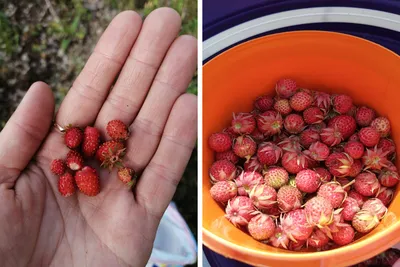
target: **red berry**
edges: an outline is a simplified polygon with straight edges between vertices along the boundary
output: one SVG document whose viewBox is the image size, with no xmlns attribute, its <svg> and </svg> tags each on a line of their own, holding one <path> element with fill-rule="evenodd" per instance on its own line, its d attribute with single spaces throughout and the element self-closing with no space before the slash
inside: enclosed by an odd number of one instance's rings
<svg viewBox="0 0 400 267">
<path fill-rule="evenodd" d="M 84 160 L 83 159 L 82 155 L 77 152 L 78 151 L 70 150 L 67 155 L 66 162 L 67 167 L 74 171 L 79 170 L 83 167 Z"/>
<path fill-rule="evenodd" d="M 288 172 L 292 174 L 296 174 L 300 171 L 305 169 L 308 168 L 308 157 L 304 154 L 301 152 L 285 152 L 282 157 L 281 161 L 282 165 Z"/>
<path fill-rule="evenodd" d="M 256 126 L 256 122 L 252 113 L 239 113 L 238 114 L 234 114 L 233 117 L 231 124 L 231 128 L 235 133 L 240 134 L 250 134 L 255 130 Z"/>
<path fill-rule="evenodd" d="M 67 172 L 59 177 L 58 185 L 58 189 L 62 196 L 66 197 L 70 196 L 74 194 L 76 190 L 75 187 L 75 183 L 74 178 L 72 174 L 68 172 Z"/>
<path fill-rule="evenodd" d="M 299 190 L 306 193 L 313 193 L 317 191 L 321 183 L 319 177 L 316 172 L 308 169 L 307 170 L 303 170 L 297 173 L 296 177 L 295 178 L 296 185 Z"/>
<path fill-rule="evenodd" d="M 287 99 L 280 99 L 275 102 L 274 107 L 275 111 L 276 111 L 283 115 L 287 115 L 291 113 L 292 112 L 292 108 L 290 106 L 289 100 Z"/>
<path fill-rule="evenodd" d="M 231 161 L 233 164 L 237 164 L 239 160 L 239 157 L 231 150 L 227 150 L 229 151 L 221 152 L 217 152 L 215 155 L 216 161 L 225 159 Z"/>
<path fill-rule="evenodd" d="M 234 198 L 229 200 L 225 210 L 226 215 L 225 216 L 233 225 L 238 226 L 244 226 L 248 225 L 248 224 L 251 219 L 251 218 L 255 216 L 255 208 L 250 198 L 243 196 L 238 196 Z"/>
<path fill-rule="evenodd" d="M 120 141 L 128 139 L 129 135 L 129 131 L 127 126 L 120 120 L 111 120 L 113 121 L 109 121 L 106 127 L 106 130 L 109 137 L 114 140 L 118 140 Z"/>
<path fill-rule="evenodd" d="M 315 248 L 321 248 L 325 246 L 329 243 L 329 239 L 327 235 L 322 231 L 320 229 L 316 229 L 307 240 L 308 247 L 309 246 Z"/>
<path fill-rule="evenodd" d="M 341 113 L 339 114 L 344 114 L 348 112 L 352 109 L 353 105 L 353 103 L 352 98 L 346 95 L 338 95 L 333 98 L 333 106 L 336 112 Z"/>
<path fill-rule="evenodd" d="M 287 212 L 300 208 L 302 204 L 302 195 L 300 191 L 295 187 L 288 185 L 284 185 L 278 190 L 277 195 L 277 202 L 280 210 L 284 212 Z"/>
<path fill-rule="evenodd" d="M 310 107 L 303 111 L 303 118 L 306 124 L 315 124 L 320 123 L 322 122 L 324 118 L 324 114 L 322 110 L 320 108 L 316 107 Z"/>
<path fill-rule="evenodd" d="M 377 194 L 379 190 L 380 186 L 380 184 L 374 173 L 367 172 L 363 172 L 358 175 L 355 179 L 354 188 L 358 193 L 364 196 L 373 196 Z"/>
<path fill-rule="evenodd" d="M 256 152 L 257 148 L 257 144 L 256 143 L 251 137 L 247 136 L 240 136 L 235 139 L 234 143 L 233 148 L 234 153 L 241 158 L 245 158 L 248 159 L 252 157 Z"/>
<path fill-rule="evenodd" d="M 394 194 L 394 190 L 392 188 L 388 188 L 383 186 L 382 185 L 378 193 L 377 198 L 380 199 L 385 206 L 388 206 L 391 201 L 393 198 Z"/>
<path fill-rule="evenodd" d="M 78 187 L 80 191 L 84 194 L 88 196 L 96 196 L 100 191 L 100 186 L 99 177 L 96 171 L 96 170 L 91 167 L 87 166 L 85 166 L 81 170 L 76 172 L 75 176 L 75 180 Z"/>
<path fill-rule="evenodd" d="M 287 116 L 284 121 L 284 126 L 286 130 L 290 133 L 295 134 L 300 133 L 303 129 L 305 125 L 304 122 L 303 118 L 300 115 L 296 114 L 291 114 Z"/>
<path fill-rule="evenodd" d="M 354 238 L 355 234 L 355 232 L 352 226 L 348 224 L 343 224 L 339 227 L 337 228 L 340 229 L 336 232 L 334 232 L 332 233 L 333 241 L 338 245 L 344 246 L 352 242 Z"/>
<path fill-rule="evenodd" d="M 268 135 L 273 135 L 278 134 L 280 133 L 283 126 L 283 121 L 281 115 L 277 112 L 273 110 L 269 110 L 257 116 L 257 124 L 258 128 L 263 134 Z"/>
<path fill-rule="evenodd" d="M 357 127 L 355 119 L 351 116 L 347 115 L 338 115 L 331 119 L 328 123 L 328 127 L 332 127 L 334 128 L 336 126 L 338 130 L 342 135 L 343 139 L 347 139 L 355 133 Z"/>
<path fill-rule="evenodd" d="M 379 175 L 379 180 L 381 184 L 382 185 L 386 187 L 392 187 L 396 185 L 399 181 L 400 177 L 399 178 L 399 173 L 396 171 L 395 171 L 388 169 L 383 169 L 381 173 Z"/>
<path fill-rule="evenodd" d="M 257 156 L 260 163 L 269 166 L 273 165 L 277 163 L 281 157 L 282 153 L 282 149 L 274 144 L 270 142 L 265 142 L 261 144 L 258 146 Z"/>
<path fill-rule="evenodd" d="M 331 181 L 332 177 L 332 176 L 329 171 L 325 168 L 319 167 L 315 168 L 314 170 L 317 174 L 318 176 L 319 174 L 319 177 L 321 181 L 321 182 L 325 183 Z"/>
<path fill-rule="evenodd" d="M 85 157 L 90 157 L 94 156 L 99 146 L 100 140 L 100 133 L 98 129 L 94 127 L 87 126 L 84 131 L 84 134 L 82 146 L 82 151 Z"/>
<path fill-rule="evenodd" d="M 260 241 L 265 240 L 267 240 L 274 234 L 275 230 L 275 224 L 271 217 L 265 214 L 259 214 L 249 220 L 248 229 L 250 235 L 255 239 Z"/>
<path fill-rule="evenodd" d="M 78 148 L 83 139 L 83 134 L 81 130 L 77 127 L 69 127 L 71 128 L 67 128 L 65 132 L 64 139 L 66 146 L 72 149 Z"/>
<path fill-rule="evenodd" d="M 355 117 L 356 121 L 359 126 L 364 127 L 370 126 L 371 122 L 375 119 L 375 111 L 372 109 L 364 106 L 359 108 L 358 107 Z"/>
<path fill-rule="evenodd" d="M 293 95 L 290 99 L 290 105 L 292 109 L 299 112 L 304 110 L 311 106 L 313 99 L 311 95 L 305 92 L 297 92 L 297 93 Z"/>
<path fill-rule="evenodd" d="M 136 182 L 135 171 L 132 169 L 127 167 L 123 167 L 118 170 L 117 175 L 119 179 L 120 180 L 130 188 L 134 186 Z"/>
<path fill-rule="evenodd" d="M 344 147 L 344 152 L 345 152 L 351 157 L 354 159 L 359 159 L 363 156 L 364 152 L 364 146 L 361 142 L 355 141 L 351 141 L 353 142 L 347 142 Z"/>
<path fill-rule="evenodd" d="M 300 142 L 303 147 L 308 148 L 310 147 L 310 145 L 320 140 L 320 136 L 318 132 L 312 129 L 307 129 L 303 131 L 302 131 L 300 135 Z"/>
<path fill-rule="evenodd" d="M 212 182 L 224 181 L 233 180 L 236 176 L 236 166 L 231 162 L 227 160 L 221 160 L 213 163 L 210 169 L 209 174 Z"/>
<path fill-rule="evenodd" d="M 375 129 L 371 127 L 365 127 L 360 130 L 358 135 L 359 135 L 360 140 L 365 146 L 369 147 L 373 147 L 378 144 L 380 140 L 380 136 L 379 132 Z"/>
<path fill-rule="evenodd" d="M 297 85 L 295 81 L 291 79 L 285 78 L 286 79 L 281 79 L 277 82 L 276 86 L 276 90 L 277 94 L 280 98 L 285 98 L 285 99 L 289 98 L 296 93 L 297 89 Z"/>
<path fill-rule="evenodd" d="M 224 152 L 230 150 L 232 146 L 232 141 L 230 136 L 226 133 L 214 133 L 209 137 L 208 141 L 209 147 L 213 150 L 217 152 Z"/>
<path fill-rule="evenodd" d="M 322 184 L 318 191 L 317 195 L 326 199 L 330 202 L 333 208 L 337 208 L 342 205 L 343 202 L 347 194 L 346 193 L 341 184 L 337 182 L 327 182 L 329 183 Z"/>
<path fill-rule="evenodd" d="M 111 170 L 114 166 L 121 166 L 122 164 L 121 160 L 124 157 L 126 148 L 125 148 L 124 144 L 120 142 L 115 140 L 110 140 L 112 141 L 107 141 L 101 145 L 98 149 L 96 153 L 96 159 L 101 163 L 101 167 L 108 168 Z"/>
<path fill-rule="evenodd" d="M 344 201 L 342 205 L 343 210 L 342 213 L 343 219 L 347 221 L 352 221 L 352 220 L 354 216 L 360 209 L 359 203 L 355 199 L 351 197 L 347 197 Z"/>
<path fill-rule="evenodd" d="M 272 96 L 271 96 L 268 95 L 258 96 L 254 103 L 254 107 L 262 112 L 272 109 L 272 108 L 274 104 L 274 100 Z"/>
<path fill-rule="evenodd" d="M 218 202 L 225 203 L 229 200 L 233 198 L 237 195 L 237 187 L 234 181 L 219 181 L 212 186 L 210 190 L 211 197 L 216 201 Z"/>
<path fill-rule="evenodd" d="M 66 167 L 64 161 L 60 159 L 54 159 L 51 163 L 51 164 L 50 168 L 52 173 L 56 175 L 63 175 L 65 172 Z"/>
<path fill-rule="evenodd" d="M 244 170 L 247 171 L 252 171 L 259 172 L 261 173 L 263 169 L 263 164 L 261 164 L 258 160 L 257 156 L 253 156 L 244 163 Z"/>
</svg>

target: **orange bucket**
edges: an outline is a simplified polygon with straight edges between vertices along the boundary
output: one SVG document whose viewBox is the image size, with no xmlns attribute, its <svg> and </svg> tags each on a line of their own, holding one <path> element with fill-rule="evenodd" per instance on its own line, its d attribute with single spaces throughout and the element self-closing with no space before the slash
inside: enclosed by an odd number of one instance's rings
<svg viewBox="0 0 400 267">
<path fill-rule="evenodd" d="M 227 257 L 258 266 L 288 266 L 296 263 L 296 267 L 333 266 L 349 266 L 375 256 L 400 241 L 400 201 L 397 190 L 386 217 L 375 230 L 349 245 L 328 251 L 316 252 L 294 252 L 275 248 L 254 240 L 246 233 L 236 228 L 224 218 L 224 211 L 211 197 L 209 193 L 210 185 L 208 171 L 213 161 L 213 152 L 208 148 L 207 141 L 211 133 L 220 131 L 230 124 L 232 112 L 248 111 L 252 110 L 253 100 L 260 94 L 273 93 L 275 83 L 279 78 L 288 77 L 295 79 L 300 87 L 336 93 L 345 93 L 353 97 L 357 104 L 364 104 L 376 109 L 379 114 L 389 117 L 398 152 L 400 147 L 400 104 L 400 57 L 388 50 L 369 41 L 343 34 L 314 31 L 305 31 L 276 34 L 256 39 L 234 47 L 210 61 L 203 68 L 203 242 L 209 248 Z"/>
</svg>

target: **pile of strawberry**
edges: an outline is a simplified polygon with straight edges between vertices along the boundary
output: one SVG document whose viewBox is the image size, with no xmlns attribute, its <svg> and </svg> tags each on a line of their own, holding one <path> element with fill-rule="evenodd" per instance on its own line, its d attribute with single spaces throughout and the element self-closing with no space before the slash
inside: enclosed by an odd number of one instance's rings
<svg viewBox="0 0 400 267">
<path fill-rule="evenodd" d="M 136 179 L 134 170 L 123 165 L 122 160 L 126 151 L 126 147 L 124 143 L 129 137 L 129 131 L 126 125 L 120 120 L 112 120 L 107 124 L 106 129 L 108 136 L 112 139 L 101 144 L 100 131 L 94 127 L 88 126 L 83 130 L 78 127 L 68 126 L 62 130 L 65 144 L 70 150 L 66 156 L 66 160 L 60 159 L 54 159 L 51 163 L 50 169 L 52 173 L 59 176 L 58 189 L 62 196 L 68 197 L 74 194 L 77 186 L 82 193 L 88 196 L 96 196 L 100 191 L 100 183 L 99 176 L 95 168 L 85 165 L 85 160 L 95 157 L 102 167 L 107 168 L 111 171 L 114 166 L 118 168 L 117 174 L 119 179 L 130 187 L 134 186 Z"/>
<path fill-rule="evenodd" d="M 374 110 L 365 106 L 355 106 L 351 97 L 343 94 L 333 95 L 322 92 L 299 88 L 294 80 L 281 78 L 276 85 L 276 96 L 267 95 L 259 96 L 254 103 L 255 108 L 252 112 L 234 114 L 231 126 L 209 137 L 209 146 L 215 153 L 215 160 L 209 171 L 212 187 L 210 193 L 214 200 L 224 205 L 227 219 L 237 227 L 247 231 L 255 239 L 276 247 L 294 250 L 310 247 L 319 250 L 324 250 L 351 243 L 357 237 L 373 230 L 387 213 L 387 207 L 392 199 L 399 176 L 397 169 L 393 162 L 395 155 L 395 145 L 390 136 L 391 128 L 388 118 L 378 116 Z"/>
</svg>

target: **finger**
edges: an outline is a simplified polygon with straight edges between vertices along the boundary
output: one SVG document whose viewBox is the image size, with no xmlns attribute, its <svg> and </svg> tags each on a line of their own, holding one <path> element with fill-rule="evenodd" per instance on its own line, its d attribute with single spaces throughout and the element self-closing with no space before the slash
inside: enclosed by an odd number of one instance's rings
<svg viewBox="0 0 400 267">
<path fill-rule="evenodd" d="M 123 65 L 137 37 L 141 27 L 142 19 L 138 14 L 132 11 L 125 11 L 115 17 L 102 35 L 93 52 L 82 71 L 76 79 L 61 105 L 57 115 L 56 122 L 63 126 L 70 124 L 81 126 L 87 125 L 93 123 L 107 95 L 112 84 Z"/>
<path fill-rule="evenodd" d="M 144 207 L 152 215 L 159 219 L 164 212 L 172 198 L 193 150 L 197 134 L 197 97 L 190 94 L 184 94 L 178 98 L 172 110 L 165 128 L 161 142 L 154 156 L 144 171 L 137 185 L 136 192 L 136 196 L 138 203 Z"/>
<path fill-rule="evenodd" d="M 180 28 L 181 22 L 179 15 L 175 10 L 168 8 L 161 8 L 154 11 L 146 18 L 139 36 L 123 68 L 113 89 L 110 93 L 102 108 L 96 121 L 96 126 L 103 129 L 107 122 L 113 119 L 120 119 L 129 126 L 140 109 L 157 71 L 168 49 L 177 36 Z"/>
<path fill-rule="evenodd" d="M 4 128 L 0 133 L 0 174 L 7 174 L 0 177 L 0 183 L 7 183 L 12 187 L 20 172 L 25 168 L 36 152 L 47 134 L 52 121 L 54 110 L 54 97 L 48 85 L 42 82 L 36 82 L 30 87 L 22 101 Z"/>
</svg>

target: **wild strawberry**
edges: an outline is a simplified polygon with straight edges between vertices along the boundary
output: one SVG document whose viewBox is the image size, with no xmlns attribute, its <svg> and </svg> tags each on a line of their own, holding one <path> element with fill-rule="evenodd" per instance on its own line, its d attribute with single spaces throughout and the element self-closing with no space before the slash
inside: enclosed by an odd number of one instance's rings
<svg viewBox="0 0 400 267">
<path fill-rule="evenodd" d="M 251 137 L 243 135 L 245 136 L 240 136 L 235 139 L 233 146 L 233 150 L 235 154 L 241 158 L 245 158 L 248 159 L 256 153 L 257 149 L 257 145 L 254 140 Z"/>
<path fill-rule="evenodd" d="M 375 174 L 368 172 L 363 172 L 358 175 L 355 179 L 354 188 L 358 193 L 364 196 L 373 196 L 377 194 L 379 190 L 380 186 L 380 184 Z"/>
<path fill-rule="evenodd" d="M 98 129 L 94 127 L 87 126 L 84 131 L 83 137 L 82 150 L 84 156 L 86 157 L 90 157 L 94 156 L 99 146 L 100 140 L 100 133 Z"/>
<path fill-rule="evenodd" d="M 365 127 L 360 130 L 358 134 L 361 142 L 367 147 L 372 147 L 376 146 L 379 142 L 380 140 L 380 136 L 377 130 L 371 127 Z"/>
<path fill-rule="evenodd" d="M 328 157 L 330 153 L 330 151 L 327 145 L 318 141 L 310 145 L 309 149 L 304 151 L 303 153 L 308 156 L 312 159 L 316 161 L 325 161 Z"/>
<path fill-rule="evenodd" d="M 289 175 L 287 171 L 283 168 L 279 167 L 273 167 L 275 168 L 270 168 L 265 172 L 264 176 L 265 184 L 277 189 L 281 188 L 284 185 L 288 183 L 289 179 Z"/>
<path fill-rule="evenodd" d="M 323 228 L 331 223 L 333 219 L 333 208 L 329 201 L 326 199 L 322 197 L 316 196 L 307 201 L 305 205 L 305 210 L 308 222 L 313 225 L 315 225 L 320 228 Z"/>
<path fill-rule="evenodd" d="M 361 208 L 363 204 L 367 199 L 368 201 L 368 197 L 364 196 L 360 194 L 356 191 L 354 190 L 350 190 L 348 194 L 348 197 L 350 197 L 356 200 L 360 208 Z"/>
<path fill-rule="evenodd" d="M 75 183 L 74 178 L 72 174 L 68 172 L 66 172 L 59 177 L 58 185 L 58 189 L 62 196 L 66 197 L 70 196 L 74 194 L 76 190 L 75 187 Z"/>
<path fill-rule="evenodd" d="M 96 196 L 100 191 L 100 186 L 99 177 L 96 171 L 96 170 L 91 167 L 87 166 L 85 166 L 81 170 L 76 172 L 75 177 L 75 181 L 80 191 L 84 194 L 88 196 Z"/>
<path fill-rule="evenodd" d="M 83 166 L 84 161 L 82 155 L 77 152 L 78 151 L 70 150 L 67 155 L 66 160 L 66 164 L 72 171 L 80 170 Z"/>
<path fill-rule="evenodd" d="M 252 172 L 246 171 L 242 171 L 241 173 L 235 180 L 238 190 L 238 194 L 244 196 L 248 196 L 248 195 L 254 186 L 258 185 L 263 183 L 263 177 L 260 173 L 253 171 Z"/>
<path fill-rule="evenodd" d="M 284 212 L 288 212 L 292 210 L 300 208 L 302 204 L 302 195 L 300 191 L 295 187 L 288 185 L 284 185 L 278 190 L 277 195 L 277 202 L 280 209 Z"/>
<path fill-rule="evenodd" d="M 225 210 L 226 215 L 224 216 L 235 226 L 246 226 L 254 215 L 256 210 L 255 209 L 250 198 L 243 196 L 238 196 L 234 198 L 229 200 Z"/>
<path fill-rule="evenodd" d="M 370 108 L 363 106 L 359 108 L 358 107 L 355 117 L 356 121 L 359 126 L 364 127 L 370 126 L 371 122 L 375 119 L 376 115 L 374 110 Z"/>
<path fill-rule="evenodd" d="M 343 219 L 347 221 L 352 221 L 352 220 L 354 216 L 360 209 L 358 202 L 353 198 L 349 197 L 347 197 L 344 201 L 342 205 L 343 210 L 342 213 Z"/>
<path fill-rule="evenodd" d="M 108 135 L 111 139 L 116 140 L 122 141 L 128 139 L 129 135 L 129 131 L 127 126 L 120 120 L 112 120 L 110 121 L 109 121 L 106 127 L 106 130 Z"/>
<path fill-rule="evenodd" d="M 378 193 L 377 198 L 380 199 L 385 206 L 388 206 L 391 201 L 393 198 L 394 194 L 394 190 L 392 188 L 388 188 L 383 186 L 382 185 Z"/>
<path fill-rule="evenodd" d="M 60 159 L 54 159 L 51 163 L 50 169 L 53 174 L 58 175 L 63 175 L 65 172 L 66 167 L 64 161 Z"/>
<path fill-rule="evenodd" d="M 233 139 L 239 136 L 239 134 L 238 134 L 233 131 L 232 127 L 226 127 L 228 128 L 224 128 L 222 131 L 222 133 L 224 133 L 228 134 L 228 136 L 232 139 Z"/>
<path fill-rule="evenodd" d="M 388 158 L 393 155 L 396 151 L 396 148 L 393 141 L 390 139 L 385 138 L 381 138 L 377 146 L 377 148 L 382 149 L 382 151 L 388 152 L 387 156 Z"/>
<path fill-rule="evenodd" d="M 364 146 L 361 142 L 357 141 L 354 141 L 350 142 L 350 141 L 346 143 L 344 147 L 344 151 L 351 157 L 354 159 L 359 159 L 363 156 L 364 152 Z"/>
<path fill-rule="evenodd" d="M 211 180 L 211 182 L 215 183 L 219 181 L 226 181 L 233 180 L 236 176 L 236 167 L 234 164 L 227 160 L 221 160 L 213 163 L 210 169 L 209 173 Z"/>
<path fill-rule="evenodd" d="M 218 152 L 224 152 L 230 150 L 232 146 L 232 140 L 228 133 L 214 133 L 209 137 L 208 142 L 209 146 L 213 151 Z"/>
<path fill-rule="evenodd" d="M 294 151 L 299 152 L 302 150 L 299 137 L 295 135 L 293 135 L 291 136 L 286 138 L 278 143 L 278 146 L 284 150 L 285 151 Z"/>
<path fill-rule="evenodd" d="M 386 137 L 390 134 L 391 128 L 390 121 L 385 117 L 378 117 L 372 121 L 371 126 L 373 128 L 379 133 L 381 137 Z"/>
<path fill-rule="evenodd" d="M 315 229 L 311 235 L 307 240 L 307 245 L 314 248 L 321 248 L 325 246 L 329 243 L 329 239 L 327 235 L 322 231 L 319 229 Z"/>
<path fill-rule="evenodd" d="M 302 131 L 300 135 L 300 142 L 303 147 L 308 148 L 311 144 L 320 140 L 320 136 L 318 132 L 312 129 L 305 129 L 307 130 Z"/>
<path fill-rule="evenodd" d="M 273 137 L 270 137 L 273 143 L 280 145 L 279 144 L 279 143 L 288 138 L 289 138 L 289 134 L 285 131 L 281 132 L 280 134 L 272 136 Z"/>
<path fill-rule="evenodd" d="M 294 80 L 286 78 L 282 79 L 280 79 L 276 84 L 276 91 L 277 95 L 281 98 L 285 98 L 285 99 L 289 98 L 295 94 L 298 88 L 296 83 Z"/>
<path fill-rule="evenodd" d="M 380 221 L 386 214 L 388 210 L 381 200 L 377 198 L 371 198 L 364 203 L 362 207 L 363 210 L 367 210 L 370 211 L 377 216 Z"/>
<path fill-rule="evenodd" d="M 378 217 L 371 212 L 367 210 L 361 210 L 355 214 L 352 221 L 352 225 L 357 232 L 362 233 L 367 233 L 371 231 L 379 224 L 379 220 Z"/>
<path fill-rule="evenodd" d="M 276 202 L 272 207 L 264 210 L 262 211 L 266 214 L 269 215 L 274 218 L 278 218 L 281 213 L 281 209 L 280 211 L 278 204 Z"/>
<path fill-rule="evenodd" d="M 239 160 L 239 157 L 231 150 L 227 150 L 229 151 L 221 152 L 217 152 L 215 155 L 215 157 L 216 161 L 225 159 L 230 161 L 234 164 L 237 164 Z"/>
<path fill-rule="evenodd" d="M 328 122 L 328 127 L 334 127 L 336 126 L 338 130 L 342 135 L 343 139 L 347 139 L 352 135 L 355 133 L 357 127 L 355 119 L 351 116 L 347 115 L 340 115 L 336 116 Z"/>
<path fill-rule="evenodd" d="M 325 183 L 331 181 L 332 177 L 332 176 L 329 171 L 325 168 L 321 167 L 318 167 L 313 170 L 316 172 L 320 179 L 322 183 Z"/>
<path fill-rule="evenodd" d="M 122 162 L 121 161 L 125 154 L 126 149 L 123 143 L 120 142 L 115 140 L 110 140 L 112 141 L 107 141 L 102 144 L 98 149 L 96 153 L 96 158 L 101 164 L 100 166 L 105 168 L 109 168 L 110 170 L 115 166 L 121 166 Z"/>
<path fill-rule="evenodd" d="M 263 133 L 257 128 L 256 127 L 250 135 L 256 142 L 262 142 L 265 138 Z"/>
<path fill-rule="evenodd" d="M 263 134 L 271 136 L 272 135 L 278 134 L 280 133 L 283 126 L 283 122 L 282 117 L 278 112 L 271 110 L 262 113 L 257 116 L 257 124 L 258 128 Z"/>
<path fill-rule="evenodd" d="M 350 156 L 345 153 L 341 153 L 335 152 L 331 154 L 330 154 L 327 159 L 326 158 L 325 164 L 333 176 L 339 176 L 337 177 L 347 176 L 354 161 L 353 160 Z"/>
<path fill-rule="evenodd" d="M 331 147 L 340 144 L 343 139 L 343 137 L 341 133 L 337 127 L 328 127 L 323 129 L 322 129 L 320 134 L 320 138 L 323 143 Z"/>
<path fill-rule="evenodd" d="M 237 196 L 237 187 L 234 181 L 219 181 L 212 186 L 210 190 L 211 197 L 216 201 L 218 202 L 225 203 L 229 200 Z"/>
<path fill-rule="evenodd" d="M 304 154 L 301 152 L 285 152 L 282 157 L 282 161 L 281 161 L 283 168 L 285 168 L 288 172 L 292 174 L 296 174 L 300 171 L 305 169 L 308 168 L 308 157 Z"/>
<path fill-rule="evenodd" d="M 244 170 L 247 171 L 253 171 L 261 173 L 263 169 L 263 164 L 261 164 L 258 160 L 257 156 L 254 156 L 252 157 L 244 163 Z"/>
<path fill-rule="evenodd" d="M 81 129 L 77 127 L 67 127 L 67 128 L 64 135 L 64 139 L 66 146 L 72 149 L 79 147 L 82 142 L 83 138 L 83 134 Z"/>
<path fill-rule="evenodd" d="M 342 185 L 337 182 L 333 181 L 334 182 L 329 182 L 321 185 L 321 186 L 318 190 L 318 191 L 317 195 L 326 199 L 330 202 L 333 208 L 337 208 L 342 205 L 343 202 L 347 194 L 346 193 L 342 186 Z"/>
<path fill-rule="evenodd" d="M 233 118 L 231 123 L 233 131 L 238 134 L 250 134 L 253 132 L 256 127 L 256 122 L 252 113 L 239 113 L 237 114 L 233 114 Z"/>
<path fill-rule="evenodd" d="M 258 184 L 258 185 L 253 186 L 249 194 L 249 198 L 253 201 L 253 205 L 257 208 L 261 210 L 269 209 L 273 207 L 273 206 L 276 202 L 277 196 L 275 189 L 270 186 L 262 184 Z"/>
<path fill-rule="evenodd" d="M 316 91 L 313 105 L 319 108 L 323 111 L 324 114 L 328 113 L 331 107 L 331 99 L 329 94 L 322 92 Z"/>
<path fill-rule="evenodd" d="M 279 248 L 283 248 L 287 249 L 289 244 L 289 239 L 282 229 L 282 227 L 278 225 L 275 229 L 275 230 L 274 234 L 270 237 L 269 242 L 272 246 Z"/>
<path fill-rule="evenodd" d="M 272 96 L 268 95 L 264 95 L 257 97 L 254 103 L 254 107 L 260 111 L 263 112 L 269 110 L 271 110 L 274 105 L 274 100 Z"/>
<path fill-rule="evenodd" d="M 392 187 L 396 185 L 399 181 L 399 173 L 396 171 L 391 170 L 387 169 L 383 169 L 381 173 L 379 175 L 379 177 L 378 177 L 381 184 L 382 185 L 386 187 Z"/>
<path fill-rule="evenodd" d="M 132 169 L 127 167 L 123 167 L 118 170 L 117 175 L 119 179 L 120 180 L 130 188 L 134 186 L 136 183 L 135 171 Z"/>
<path fill-rule="evenodd" d="M 283 232 L 288 236 L 290 240 L 294 241 L 294 242 L 307 240 L 313 232 L 313 225 L 309 224 L 307 220 L 305 211 L 302 209 L 297 209 L 286 213 L 285 217 L 281 215 L 281 223 Z"/>
<path fill-rule="evenodd" d="M 359 160 L 354 160 L 354 161 L 350 168 L 348 175 L 350 177 L 356 177 L 360 172 L 361 174 L 362 168 L 363 170 L 363 165 L 361 161 Z"/>
<path fill-rule="evenodd" d="M 355 141 L 359 141 L 359 138 L 358 133 L 355 133 L 349 137 L 348 141 L 350 142 Z"/>
<path fill-rule="evenodd" d="M 267 240 L 274 234 L 275 230 L 275 224 L 271 217 L 265 214 L 260 213 L 252 218 L 250 220 L 247 227 L 250 234 L 253 238 L 260 241 L 265 240 Z"/>
<path fill-rule="evenodd" d="M 333 98 L 333 104 L 334 110 L 340 114 L 342 114 L 346 113 L 351 110 L 352 106 L 353 106 L 353 102 L 351 97 L 341 94 L 343 95 L 338 95 Z"/>
<path fill-rule="evenodd" d="M 257 151 L 257 156 L 260 163 L 268 166 L 273 165 L 277 163 L 281 157 L 282 153 L 282 149 L 274 144 L 270 142 L 265 142 L 261 144 L 260 144 Z"/>
<path fill-rule="evenodd" d="M 303 118 L 300 115 L 296 114 L 291 114 L 287 116 L 284 121 L 284 126 L 287 131 L 292 134 L 296 134 L 301 132 L 305 126 Z"/>
<path fill-rule="evenodd" d="M 319 133 L 321 133 L 322 130 L 326 128 L 326 123 L 324 122 L 320 122 L 322 123 L 313 124 L 309 126 L 309 130 L 310 129 L 317 131 Z"/>
<path fill-rule="evenodd" d="M 305 92 L 296 92 L 290 99 L 290 105 L 293 110 L 298 111 L 298 112 L 303 111 L 309 107 L 310 107 L 313 101 L 313 97 L 309 94 Z"/>
<path fill-rule="evenodd" d="M 274 107 L 275 111 L 276 111 L 283 115 L 287 115 L 291 113 L 292 112 L 292 108 L 290 107 L 289 100 L 287 99 L 280 99 L 275 102 Z"/>
<path fill-rule="evenodd" d="M 313 193 L 317 191 L 321 183 L 321 182 L 318 175 L 313 171 L 308 169 L 298 172 L 295 178 L 296 186 L 300 191 L 307 193 Z"/>
<path fill-rule="evenodd" d="M 339 229 L 337 232 L 333 232 L 332 235 L 334 243 L 335 243 L 338 245 L 342 246 L 346 245 L 350 243 L 354 240 L 355 233 L 353 228 L 351 225 L 347 224 L 346 224 L 339 227 L 337 228 Z"/>
<path fill-rule="evenodd" d="M 362 159 L 364 166 L 365 164 L 365 169 L 376 170 L 380 170 L 384 167 L 388 167 L 389 160 L 386 157 L 388 153 L 389 152 L 383 152 L 382 150 L 375 147 L 374 150 L 368 149 L 367 148 L 365 152 Z"/>
<path fill-rule="evenodd" d="M 303 111 L 303 118 L 306 124 L 314 124 L 321 123 L 324 119 L 324 114 L 322 110 L 320 108 L 316 107 L 310 107 Z"/>
</svg>

